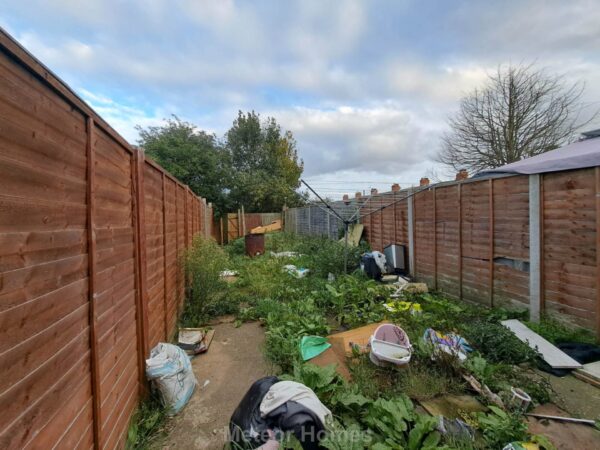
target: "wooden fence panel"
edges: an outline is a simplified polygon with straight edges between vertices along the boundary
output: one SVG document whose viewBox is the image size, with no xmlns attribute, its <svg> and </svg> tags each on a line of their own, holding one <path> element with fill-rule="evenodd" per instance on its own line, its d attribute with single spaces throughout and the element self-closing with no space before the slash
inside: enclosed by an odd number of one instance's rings
<svg viewBox="0 0 600 450">
<path fill-rule="evenodd" d="M 71 108 L 68 103 L 50 91 L 24 68 L 2 53 L 0 60 L 0 171 L 2 190 L 0 194 L 0 448 L 45 448 L 59 443 L 74 442 L 88 445 L 92 440 L 92 406 L 89 340 L 88 265 L 87 250 L 86 153 L 87 137 L 85 116 Z"/>
<path fill-rule="evenodd" d="M 594 169 L 582 170 L 548 174 L 543 175 L 543 213 L 542 238 L 543 263 L 542 280 L 543 303 L 547 312 L 558 318 L 567 318 L 570 323 L 588 328 L 594 328 L 597 322 L 596 311 L 597 294 L 596 199 L 596 179 Z"/>
<path fill-rule="evenodd" d="M 143 152 L 133 148 L 53 74 L 0 29 L 0 176 L 3 185 L 0 194 L 0 447 L 10 449 L 33 448 L 122 448 L 131 415 L 145 389 L 144 364 L 150 345 L 173 334 L 184 293 L 185 277 L 179 262 L 194 233 L 211 231 L 203 225 L 206 217 L 212 217 L 212 209 L 154 163 L 144 160 Z"/>
<path fill-rule="evenodd" d="M 439 290 L 453 297 L 461 297 L 460 281 L 461 273 L 460 235 L 459 230 L 461 214 L 458 185 L 435 188 L 435 243 L 431 243 L 434 248 L 432 259 L 433 271 L 437 273 L 437 286 Z M 433 190 L 431 195 L 433 197 Z"/>
<path fill-rule="evenodd" d="M 166 327 L 169 338 L 176 326 L 178 305 L 178 277 L 179 277 L 177 260 L 178 256 L 177 229 L 177 204 L 176 193 L 177 185 L 175 181 L 166 177 L 164 178 L 165 190 L 165 265 L 166 275 L 165 284 L 166 306 Z"/>
<path fill-rule="evenodd" d="M 462 294 L 464 299 L 472 302 L 490 306 L 490 212 L 490 201 L 489 182 L 485 181 L 465 183 L 462 186 L 461 220 L 462 232 L 461 246 L 462 267 Z"/>
<path fill-rule="evenodd" d="M 163 207 L 162 174 L 154 167 L 147 163 L 144 166 L 144 189 L 146 244 L 147 272 L 146 286 L 148 297 L 148 316 L 149 328 L 148 335 L 151 348 L 166 337 L 166 331 L 164 326 L 165 306 L 164 300 L 165 296 L 164 287 L 164 253 Z"/>
<path fill-rule="evenodd" d="M 434 231 L 433 222 L 434 217 L 433 212 L 433 192 L 429 190 L 415 194 L 414 201 L 415 239 L 415 253 L 416 277 L 428 283 L 433 283 L 435 278 L 434 267 L 434 258 L 435 252 L 432 239 Z"/>
<path fill-rule="evenodd" d="M 185 294 L 185 271 L 182 263 L 187 245 L 186 238 L 186 191 L 184 186 L 178 185 L 176 190 L 177 202 L 177 258 L 178 262 L 177 267 L 177 304 L 178 312 L 182 311 Z"/>
<path fill-rule="evenodd" d="M 529 181 L 527 176 L 514 176 L 516 177 L 500 178 L 494 180 L 493 196 L 494 238 L 493 244 L 494 256 L 493 275 L 494 273 L 493 288 L 494 293 L 493 298 L 494 305 L 500 305 L 529 306 L 529 271 L 522 263 L 529 263 Z"/>
<path fill-rule="evenodd" d="M 139 376 L 137 363 L 136 316 L 136 293 L 135 284 L 136 268 L 133 211 L 132 155 L 103 131 L 96 129 L 94 133 L 93 148 L 95 160 L 93 194 L 94 208 L 93 221 L 96 243 L 94 296 L 95 302 L 96 344 L 98 363 L 100 415 L 100 447 L 112 448 L 117 441 L 121 440 L 127 428 L 129 419 L 137 401 Z"/>
</svg>

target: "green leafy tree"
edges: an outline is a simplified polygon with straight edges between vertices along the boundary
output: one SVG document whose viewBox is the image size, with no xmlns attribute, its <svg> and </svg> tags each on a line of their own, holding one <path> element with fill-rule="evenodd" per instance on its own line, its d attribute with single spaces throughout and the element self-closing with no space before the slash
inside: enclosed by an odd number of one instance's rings
<svg viewBox="0 0 600 450">
<path fill-rule="evenodd" d="M 300 186 L 300 178 L 303 171 L 303 161 L 298 158 L 295 139 L 290 131 L 283 131 L 274 118 L 269 117 L 265 121 L 261 121 L 260 115 L 253 111 L 245 114 L 240 111 L 230 130 L 225 134 L 226 146 L 231 164 L 231 188 L 230 197 L 231 203 L 237 207 L 244 206 L 247 211 L 258 212 L 268 212 L 279 211 L 285 205 L 292 207 L 302 204 L 306 199 L 295 190 Z"/>
<path fill-rule="evenodd" d="M 219 143 L 215 135 L 206 133 L 190 123 L 181 120 L 173 115 L 170 119 L 166 119 L 163 125 L 144 128 L 137 126 L 140 137 L 138 143 L 145 151 L 146 155 L 153 159 L 178 179 L 189 186 L 195 193 L 213 203 L 217 211 L 224 212 L 229 209 L 228 194 L 229 177 L 230 173 L 229 154 Z"/>
</svg>

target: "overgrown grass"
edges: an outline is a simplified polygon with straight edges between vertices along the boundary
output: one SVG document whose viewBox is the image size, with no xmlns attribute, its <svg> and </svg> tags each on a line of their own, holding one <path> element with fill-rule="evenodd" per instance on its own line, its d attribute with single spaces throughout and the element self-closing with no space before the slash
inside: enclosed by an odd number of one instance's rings
<svg viewBox="0 0 600 450">
<path fill-rule="evenodd" d="M 125 449 L 129 450 L 143 450 L 148 448 L 152 440 L 159 438 L 166 419 L 166 412 L 159 399 L 152 395 L 141 403 L 131 420 L 131 424 L 128 431 Z"/>
<path fill-rule="evenodd" d="M 220 276 L 221 272 L 229 268 L 230 262 L 227 253 L 214 240 L 205 238 L 197 235 L 194 239 L 190 248 L 185 254 L 185 267 L 187 279 L 189 280 L 184 311 L 180 320 L 183 326 L 193 327 L 201 325 L 212 317 L 224 314 L 238 312 L 238 306 L 234 297 L 229 296 L 228 284 Z"/>
<path fill-rule="evenodd" d="M 549 341 L 556 344 L 557 343 L 574 342 L 582 343 L 597 344 L 598 340 L 595 334 L 588 330 L 580 328 L 570 328 L 550 317 L 544 316 L 539 323 L 531 322 L 527 322 L 527 326 Z"/>
</svg>

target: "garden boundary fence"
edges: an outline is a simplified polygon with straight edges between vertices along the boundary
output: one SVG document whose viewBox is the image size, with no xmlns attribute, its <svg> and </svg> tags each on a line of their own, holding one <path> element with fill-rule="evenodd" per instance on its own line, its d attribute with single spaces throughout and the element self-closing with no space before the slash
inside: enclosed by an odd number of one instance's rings
<svg viewBox="0 0 600 450">
<path fill-rule="evenodd" d="M 485 177 L 423 186 L 361 197 L 333 204 L 334 209 L 353 208 L 362 205 L 360 222 L 365 225 L 365 236 L 373 249 L 381 251 L 388 245 L 394 243 L 404 245 L 408 251 L 410 272 L 418 280 L 426 282 L 430 287 L 453 297 L 488 306 L 514 305 L 528 308 L 533 321 L 546 314 L 571 324 L 600 332 L 600 252 L 600 167 L 529 175 Z M 286 211 L 285 230 L 291 232 L 322 235 L 337 238 L 338 221 L 316 206 L 292 209 Z"/>
<path fill-rule="evenodd" d="M 219 243 L 224 244 L 244 236 L 252 229 L 261 226 L 269 225 L 274 221 L 283 219 L 281 212 L 273 213 L 245 213 L 243 208 L 234 213 L 228 213 L 215 223 L 214 228 L 219 230 L 217 239 Z"/>
<path fill-rule="evenodd" d="M 122 448 L 131 416 L 146 388 L 145 361 L 152 346 L 172 336 L 184 297 L 185 279 L 180 260 L 195 235 L 211 236 L 212 207 L 128 143 L 68 87 L 6 33 L 0 29 L 0 176 L 3 185 L 0 194 L 0 447 L 7 449 L 48 448 Z"/>
</svg>

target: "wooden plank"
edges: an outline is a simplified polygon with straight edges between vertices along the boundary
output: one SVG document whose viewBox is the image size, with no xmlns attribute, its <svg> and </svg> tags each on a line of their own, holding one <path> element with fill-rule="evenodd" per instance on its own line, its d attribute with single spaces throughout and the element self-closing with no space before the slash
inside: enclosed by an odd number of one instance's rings
<svg viewBox="0 0 600 450">
<path fill-rule="evenodd" d="M 536 349 L 541 354 L 543 358 L 552 368 L 579 369 L 582 365 L 539 335 L 530 329 L 518 320 L 512 319 L 503 321 L 500 323 L 507 327 L 523 342 L 529 345 L 532 349 Z"/>
</svg>

